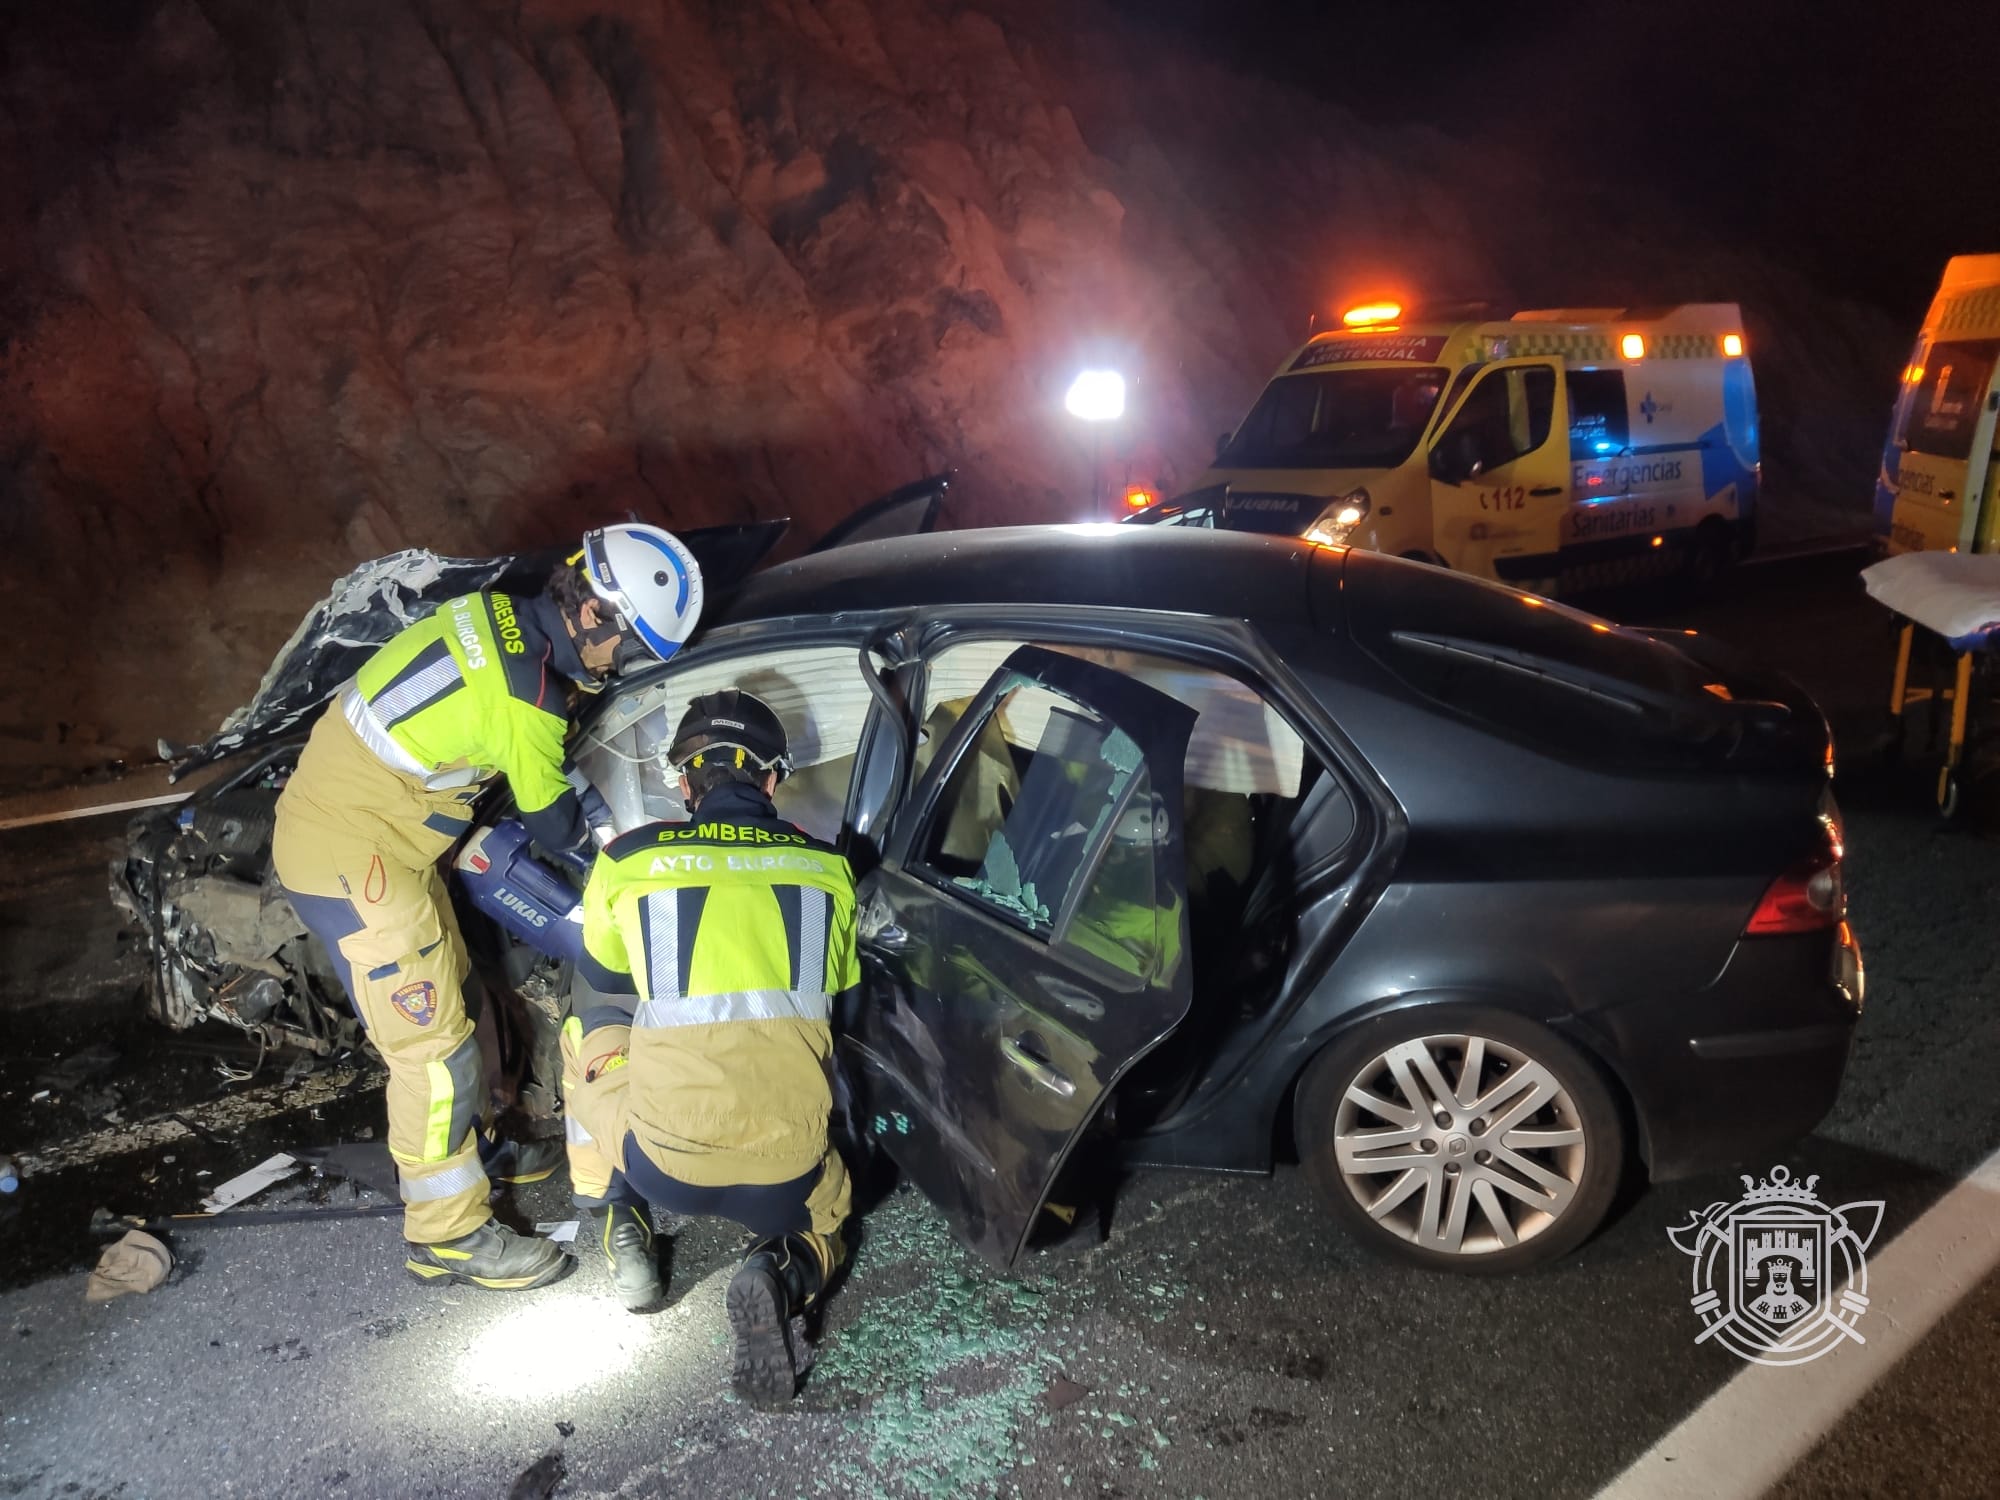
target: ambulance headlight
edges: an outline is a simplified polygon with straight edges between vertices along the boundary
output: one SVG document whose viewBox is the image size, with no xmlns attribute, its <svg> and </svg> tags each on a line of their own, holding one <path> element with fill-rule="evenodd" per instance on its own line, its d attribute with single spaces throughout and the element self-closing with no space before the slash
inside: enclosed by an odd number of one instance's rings
<svg viewBox="0 0 2000 1500">
<path fill-rule="evenodd" d="M 1331 546 L 1346 545 L 1353 531 L 1365 520 L 1370 511 L 1371 501 L 1366 489 L 1357 489 L 1349 494 L 1335 499 L 1303 533 L 1304 539 L 1315 544 Z"/>
</svg>

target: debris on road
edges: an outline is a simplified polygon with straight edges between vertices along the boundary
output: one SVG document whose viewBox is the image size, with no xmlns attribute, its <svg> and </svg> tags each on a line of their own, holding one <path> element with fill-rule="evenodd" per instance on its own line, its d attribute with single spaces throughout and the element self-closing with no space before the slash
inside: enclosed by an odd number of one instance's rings
<svg viewBox="0 0 2000 1500">
<path fill-rule="evenodd" d="M 295 1173 L 302 1164 L 291 1154 L 280 1152 L 268 1158 L 257 1166 L 220 1185 L 207 1197 L 202 1200 L 202 1210 L 208 1214 L 218 1214 L 252 1197 Z"/>
<path fill-rule="evenodd" d="M 208 1228 L 232 1229 L 338 1220 L 394 1217 L 404 1213 L 403 1204 L 396 1202 L 337 1207 L 314 1207 L 233 1213 L 225 1217 L 201 1213 L 151 1218 L 115 1214 L 101 1207 L 93 1212 L 90 1223 L 91 1234 L 101 1238 L 118 1232 L 126 1227 L 171 1233 Z"/>
<path fill-rule="evenodd" d="M 1053 1379 L 1043 1394 L 1043 1405 L 1051 1412 L 1059 1411 L 1073 1404 L 1089 1393 L 1087 1388 L 1061 1375 Z"/>
<path fill-rule="evenodd" d="M 65 1057 L 34 1079 L 52 1092 L 65 1093 L 72 1092 L 82 1083 L 114 1066 L 122 1058 L 119 1049 L 109 1042 L 100 1041 Z"/>
<path fill-rule="evenodd" d="M 116 1156 L 154 1149 L 193 1138 L 226 1145 L 226 1135 L 274 1117 L 322 1106 L 380 1086 L 381 1073 L 368 1066 L 344 1065 L 316 1072 L 295 1087 L 273 1084 L 229 1094 L 205 1103 L 108 1130 L 100 1130 L 20 1155 L 20 1164 L 25 1174 L 50 1173 Z M 46 1097 L 45 1089 L 35 1100 Z"/>
<path fill-rule="evenodd" d="M 565 1443 L 574 1432 L 574 1424 L 568 1421 L 557 1421 L 556 1426 L 559 1436 L 557 1445 L 544 1454 L 518 1476 L 507 1492 L 507 1500 L 550 1500 L 566 1477 Z"/>
<path fill-rule="evenodd" d="M 162 1240 L 135 1228 L 105 1249 L 87 1281 L 84 1294 L 86 1303 L 102 1303 L 124 1295 L 149 1292 L 166 1278 L 173 1265 L 172 1255 Z"/>
<path fill-rule="evenodd" d="M 366 1189 L 399 1201 L 399 1185 L 395 1165 L 385 1144 L 364 1139 L 321 1148 L 295 1148 L 293 1154 L 319 1177 L 343 1181 L 358 1189 Z"/>
</svg>

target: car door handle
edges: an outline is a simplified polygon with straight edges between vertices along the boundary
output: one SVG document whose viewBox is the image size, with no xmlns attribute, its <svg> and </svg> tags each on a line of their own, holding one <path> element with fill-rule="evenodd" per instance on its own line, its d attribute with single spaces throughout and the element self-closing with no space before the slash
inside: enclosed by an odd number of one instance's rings
<svg viewBox="0 0 2000 1500">
<path fill-rule="evenodd" d="M 1060 1097 L 1066 1099 L 1074 1096 L 1075 1086 L 1072 1080 L 1028 1049 L 1018 1037 L 1003 1037 L 1000 1044 L 1003 1055 L 1012 1063 L 1028 1075 L 1034 1082 Z"/>
<path fill-rule="evenodd" d="M 1559 495 L 1563 492 L 1561 486 L 1532 487 L 1529 491 L 1530 496 L 1542 497 Z"/>
<path fill-rule="evenodd" d="M 1955 491 L 1947 489 L 1938 492 L 1941 499 L 1950 500 L 1956 498 Z"/>
</svg>

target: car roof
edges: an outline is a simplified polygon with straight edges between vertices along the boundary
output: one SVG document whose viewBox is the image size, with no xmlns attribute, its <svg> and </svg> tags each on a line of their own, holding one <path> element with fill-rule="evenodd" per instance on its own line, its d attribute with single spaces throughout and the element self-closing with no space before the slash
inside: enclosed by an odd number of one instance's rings
<svg viewBox="0 0 2000 1500">
<path fill-rule="evenodd" d="M 1177 527 L 1132 527 L 1107 523 L 974 529 L 851 544 L 785 564 L 754 576 L 729 598 L 713 623 L 718 625 L 840 612 L 870 612 L 960 604 L 1078 605 L 1103 608 L 1157 610 L 1302 624 L 1312 622 L 1307 578 L 1316 548 L 1295 538 Z"/>
</svg>

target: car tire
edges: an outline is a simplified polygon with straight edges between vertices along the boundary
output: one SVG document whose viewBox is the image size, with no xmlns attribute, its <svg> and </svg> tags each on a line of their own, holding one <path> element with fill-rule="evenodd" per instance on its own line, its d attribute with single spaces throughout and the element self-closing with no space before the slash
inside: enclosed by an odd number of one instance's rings
<svg viewBox="0 0 2000 1500">
<path fill-rule="evenodd" d="M 1626 1122 L 1612 1087 L 1590 1058 L 1544 1026 L 1497 1008 L 1433 1004 L 1398 1011 L 1361 1024 L 1330 1043 L 1306 1069 L 1297 1094 L 1294 1123 L 1302 1168 L 1322 1200 L 1366 1247 L 1424 1267 L 1468 1274 L 1501 1274 L 1554 1260 L 1578 1246 L 1600 1226 L 1613 1204 L 1626 1164 Z M 1482 1105 L 1509 1120 L 1495 1148 L 1492 1115 L 1477 1112 Z"/>
</svg>

